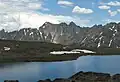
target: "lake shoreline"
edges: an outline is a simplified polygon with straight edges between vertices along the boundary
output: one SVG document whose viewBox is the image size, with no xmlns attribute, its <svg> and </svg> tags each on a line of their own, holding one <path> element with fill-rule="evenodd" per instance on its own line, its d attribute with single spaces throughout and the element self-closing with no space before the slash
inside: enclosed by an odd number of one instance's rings
<svg viewBox="0 0 120 82">
<path fill-rule="evenodd" d="M 5 64 L 1 65 L 1 74 L 0 76 L 3 76 L 0 79 L 2 79 L 1 82 L 5 80 L 19 80 L 20 82 L 38 82 L 38 80 L 43 80 L 40 82 L 45 82 L 47 78 L 51 80 L 48 82 L 52 82 L 57 79 L 57 81 L 59 80 L 63 80 L 58 82 L 61 82 L 68 80 L 66 81 L 69 82 L 74 82 L 72 81 L 79 82 L 93 82 L 93 81 L 91 81 L 91 77 L 94 81 L 95 80 L 94 82 L 95 82 L 97 80 L 103 78 L 102 81 L 97 81 L 98 82 L 110 82 L 104 80 L 109 73 L 109 78 L 111 78 L 111 76 L 116 75 L 118 72 L 120 75 L 120 67 L 118 63 L 120 59 L 120 56 L 115 55 L 113 56 L 101 56 L 95 57 L 97 56 L 92 56 L 88 55 L 90 56 L 85 56 L 81 57 L 74 61 L 56 62 L 30 62 L 26 63 L 24 62 L 20 64 L 19 63 L 13 64 L 15 63 L 9 64 Z M 13 73 L 15 75 L 10 75 Z M 97 75 L 97 79 L 95 78 Z M 26 75 L 23 74 L 26 73 Z M 76 80 L 80 80 L 78 81 L 76 81 Z M 80 72 L 83 71 L 85 72 Z M 10 77 L 12 78 L 7 78 Z M 19 79 L 22 78 L 24 79 Z M 120 82 L 119 80 L 118 82 Z M 4 77 L 5 76 L 7 77 Z M 27 78 L 27 81 L 26 80 Z"/>
<path fill-rule="evenodd" d="M 19 56 L 19 54 L 16 55 L 15 53 L 15 56 L 11 56 L 11 58 L 8 53 L 4 55 L 1 55 L 0 53 L 0 63 L 15 62 L 56 62 L 69 61 L 76 60 L 80 57 L 85 56 L 109 56 L 120 55 L 118 54 L 113 54 L 115 55 L 107 53 L 103 54 L 99 53 L 92 54 L 88 53 L 88 54 L 83 53 L 77 54 L 69 54 L 55 55 L 47 55 L 43 56 L 37 55 L 33 56 L 35 55 L 27 56 L 28 55 Z"/>
<path fill-rule="evenodd" d="M 118 54 L 113 54 L 115 55 L 111 54 L 99 54 L 101 53 L 95 54 L 97 53 L 93 54 L 85 54 L 81 53 L 83 54 L 68 54 L 58 55 L 54 55 L 40 56 L 40 58 L 38 54 L 38 56 L 17 56 L 13 57 L 15 56 L 12 57 L 8 56 L 0 55 L 0 63 L 9 63 L 12 62 L 10 63 L 19 62 L 58 62 L 69 61 L 76 60 L 80 57 L 85 56 L 109 56 L 120 55 Z"/>
</svg>

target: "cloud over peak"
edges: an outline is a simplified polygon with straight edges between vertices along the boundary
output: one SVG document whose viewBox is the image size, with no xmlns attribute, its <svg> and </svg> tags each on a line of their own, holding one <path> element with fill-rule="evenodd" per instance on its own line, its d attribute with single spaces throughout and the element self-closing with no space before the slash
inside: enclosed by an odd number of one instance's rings
<svg viewBox="0 0 120 82">
<path fill-rule="evenodd" d="M 18 30 L 18 29 L 31 27 L 32 28 L 37 28 L 39 27 L 47 21 L 48 22 L 50 22 L 56 24 L 63 22 L 69 23 L 69 22 L 73 21 L 78 25 L 85 26 L 83 25 L 89 24 L 90 20 L 86 19 L 82 19 L 78 17 L 71 16 L 57 15 L 47 14 L 32 12 L 34 13 L 26 12 L 22 12 L 18 14 L 19 13 L 16 13 L 12 14 L 14 13 L 9 14 L 11 13 L 4 15 L 3 15 L 2 19 L 4 20 L 0 20 L 1 21 L 3 22 L 1 23 L 0 24 L 1 26 L 2 27 L 8 31 Z M 1 29 L 2 29 L 1 27 L 0 30 Z"/>
<path fill-rule="evenodd" d="M 31 27 L 32 28 L 36 28 L 40 27 L 43 23 L 47 21 L 53 23 L 57 23 L 64 22 L 69 23 L 70 21 L 74 21 L 76 24 L 84 26 L 83 25 L 89 24 L 90 21 L 87 19 L 80 19 L 79 17 L 63 15 L 55 15 L 51 14 L 43 13 L 39 11 L 36 10 L 50 10 L 48 9 L 43 7 L 44 5 L 42 4 L 42 0 L 11 0 L 5 1 L 5 0 L 1 2 L 0 3 L 0 12 L 3 12 L 1 13 L 0 14 L 0 29 L 4 29 L 3 28 L 7 30 L 8 31 L 18 30 L 18 29 Z"/>
<path fill-rule="evenodd" d="M 81 14 L 88 14 L 93 13 L 93 10 L 91 9 L 82 8 L 78 6 L 76 6 L 74 7 L 72 12 L 74 13 Z"/>
</svg>

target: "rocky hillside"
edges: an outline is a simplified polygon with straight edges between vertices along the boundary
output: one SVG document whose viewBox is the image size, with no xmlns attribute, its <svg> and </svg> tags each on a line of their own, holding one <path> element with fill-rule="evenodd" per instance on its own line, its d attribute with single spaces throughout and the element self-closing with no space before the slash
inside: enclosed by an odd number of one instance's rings
<svg viewBox="0 0 120 82">
<path fill-rule="evenodd" d="M 73 22 L 68 23 L 70 24 L 62 23 L 58 24 L 54 24 L 47 22 L 37 29 L 27 28 L 20 29 L 19 31 L 7 32 L 6 33 L 4 29 L 0 31 L 0 39 L 14 40 L 29 41 L 41 41 L 45 42 L 58 43 L 66 45 L 72 44 L 76 44 L 83 47 L 95 47 L 93 48 L 106 47 L 119 48 L 120 46 L 120 23 L 116 23 L 112 22 L 107 24 L 103 26 L 104 25 L 95 25 L 91 27 L 82 27 L 78 26 Z"/>
</svg>

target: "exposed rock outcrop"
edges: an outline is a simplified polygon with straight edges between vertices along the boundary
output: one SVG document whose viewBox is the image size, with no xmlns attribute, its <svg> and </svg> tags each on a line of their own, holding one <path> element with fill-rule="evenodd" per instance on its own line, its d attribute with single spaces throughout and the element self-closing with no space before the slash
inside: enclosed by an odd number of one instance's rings
<svg viewBox="0 0 120 82">
<path fill-rule="evenodd" d="M 116 74 L 112 76 L 111 75 L 107 73 L 103 73 L 89 72 L 83 72 L 81 71 L 79 72 L 67 79 L 63 78 L 58 78 L 50 82 L 120 82 L 120 74 Z M 38 81 L 41 82 L 49 82 L 46 80 L 40 80 L 42 81 Z"/>
</svg>

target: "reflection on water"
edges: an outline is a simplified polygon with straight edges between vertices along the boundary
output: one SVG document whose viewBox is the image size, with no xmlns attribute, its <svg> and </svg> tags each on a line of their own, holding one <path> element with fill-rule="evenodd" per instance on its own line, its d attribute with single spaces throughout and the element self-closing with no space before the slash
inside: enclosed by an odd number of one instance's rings
<svg viewBox="0 0 120 82">
<path fill-rule="evenodd" d="M 58 77 L 65 78 L 69 77 L 74 74 L 80 71 L 88 71 L 101 72 L 112 73 L 110 74 L 120 73 L 120 65 L 118 65 L 120 61 L 120 56 L 85 56 L 78 58 L 78 60 L 71 61 L 59 62 L 35 62 L 23 63 L 7 64 L 1 64 L 0 67 L 0 82 L 2 82 L 6 79 L 10 80 L 12 79 L 16 79 L 20 81 L 21 82 L 36 82 L 41 79 L 46 79 L 51 78 L 49 79 L 54 79 Z"/>
</svg>

